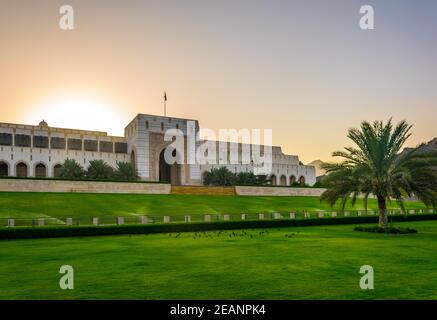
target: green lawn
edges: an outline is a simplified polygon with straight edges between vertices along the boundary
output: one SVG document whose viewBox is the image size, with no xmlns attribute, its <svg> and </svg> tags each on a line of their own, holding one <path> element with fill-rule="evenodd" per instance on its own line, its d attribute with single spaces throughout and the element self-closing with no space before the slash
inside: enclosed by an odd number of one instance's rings
<svg viewBox="0 0 437 320">
<path fill-rule="evenodd" d="M 371 234 L 352 231 L 353 225 L 317 227 L 307 227 L 260 230 L 219 232 L 173 234 L 22 240 L 0 241 L 0 299 L 336 299 L 437 299 L 437 222 L 425 221 L 400 224 L 418 229 L 419 234 L 401 235 Z M 59 267 L 66 264 L 73 266 L 75 273 L 75 290 L 59 290 Z M 363 265 L 372 265 L 375 272 L 375 289 L 364 291 L 359 288 L 359 268 Z"/>
<path fill-rule="evenodd" d="M 107 221 L 113 223 L 115 216 L 124 216 L 136 218 L 141 215 L 158 216 L 168 215 L 172 217 L 172 221 L 178 220 L 183 222 L 183 215 L 189 215 L 198 216 L 198 220 L 204 214 L 227 214 L 247 213 L 251 214 L 262 213 L 300 211 L 332 210 L 327 204 L 320 202 L 319 197 L 279 197 L 257 196 L 216 196 L 194 195 L 143 195 L 121 194 L 90 194 L 68 193 L 0 193 L 0 220 L 0 224 L 5 225 L 4 218 L 18 218 L 51 217 L 63 220 L 67 217 L 81 217 L 81 223 L 90 223 L 92 216 L 106 217 Z M 405 205 L 411 209 L 419 209 L 424 208 L 423 204 L 416 202 L 410 202 Z M 376 200 L 370 200 L 370 208 L 376 209 Z M 355 210 L 363 209 L 362 201 L 358 201 Z M 390 208 L 398 208 L 397 203 L 393 202 Z M 349 205 L 346 209 L 353 209 Z"/>
</svg>

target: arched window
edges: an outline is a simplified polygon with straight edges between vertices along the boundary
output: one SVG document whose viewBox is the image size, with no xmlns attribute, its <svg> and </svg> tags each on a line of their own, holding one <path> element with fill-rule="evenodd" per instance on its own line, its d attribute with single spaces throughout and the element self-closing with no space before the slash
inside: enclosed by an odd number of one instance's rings
<svg viewBox="0 0 437 320">
<path fill-rule="evenodd" d="M 291 175 L 290 178 L 290 185 L 292 185 L 296 183 L 296 177 L 293 175 Z"/>
<path fill-rule="evenodd" d="M 303 176 L 302 175 L 299 179 L 299 184 L 303 186 L 304 184 L 305 186 L 305 177 Z"/>
<path fill-rule="evenodd" d="M 282 186 L 286 186 L 286 177 L 285 175 L 281 175 L 280 180 L 280 185 Z"/>
<path fill-rule="evenodd" d="M 9 176 L 9 166 L 6 162 L 2 161 L 0 163 L 0 176 Z"/>
<path fill-rule="evenodd" d="M 62 169 L 62 165 L 60 164 L 56 164 L 53 168 L 53 176 L 55 177 L 59 177 Z"/>
<path fill-rule="evenodd" d="M 23 163 L 24 162 L 19 162 L 16 166 L 16 176 L 19 177 L 27 177 L 28 175 L 28 168 L 27 164 Z"/>
<path fill-rule="evenodd" d="M 276 175 L 271 175 L 270 182 L 271 180 L 271 185 L 274 186 L 278 185 L 277 184 L 277 180 Z"/>
<path fill-rule="evenodd" d="M 35 167 L 35 177 L 47 177 L 47 167 L 42 163 L 38 163 Z"/>
</svg>

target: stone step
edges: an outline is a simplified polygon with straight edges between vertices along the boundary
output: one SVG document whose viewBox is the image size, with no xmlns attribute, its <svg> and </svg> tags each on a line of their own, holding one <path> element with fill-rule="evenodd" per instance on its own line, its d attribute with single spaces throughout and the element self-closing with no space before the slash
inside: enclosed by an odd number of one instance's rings
<svg viewBox="0 0 437 320">
<path fill-rule="evenodd" d="M 235 188 L 236 187 L 230 187 L 210 186 L 171 186 L 171 194 L 175 194 L 196 195 L 236 195 Z"/>
</svg>

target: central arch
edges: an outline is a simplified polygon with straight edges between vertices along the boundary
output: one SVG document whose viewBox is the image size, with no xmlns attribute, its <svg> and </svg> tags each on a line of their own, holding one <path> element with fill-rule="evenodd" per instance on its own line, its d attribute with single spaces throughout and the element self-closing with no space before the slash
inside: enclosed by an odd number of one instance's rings
<svg viewBox="0 0 437 320">
<path fill-rule="evenodd" d="M 180 185 L 181 183 L 181 165 L 176 163 L 172 164 L 171 165 L 167 163 L 164 156 L 166 148 L 165 148 L 160 152 L 159 159 L 159 181 L 168 182 L 172 184 L 173 185 Z M 177 153 L 176 149 L 173 149 L 172 154 L 173 157 L 176 157 Z"/>
</svg>

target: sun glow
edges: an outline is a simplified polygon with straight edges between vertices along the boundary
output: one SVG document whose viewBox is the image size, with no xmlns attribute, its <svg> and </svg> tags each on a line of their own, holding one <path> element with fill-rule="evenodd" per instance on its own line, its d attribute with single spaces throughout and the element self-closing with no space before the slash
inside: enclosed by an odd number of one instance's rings
<svg viewBox="0 0 437 320">
<path fill-rule="evenodd" d="M 41 104 L 34 108 L 35 112 L 28 118 L 29 124 L 38 124 L 41 120 L 45 120 L 51 127 L 55 127 L 101 131 L 107 132 L 111 135 L 123 136 L 124 132 L 124 128 L 126 124 L 125 117 L 115 108 L 110 104 L 97 99 L 83 98 L 64 98 Z"/>
</svg>

